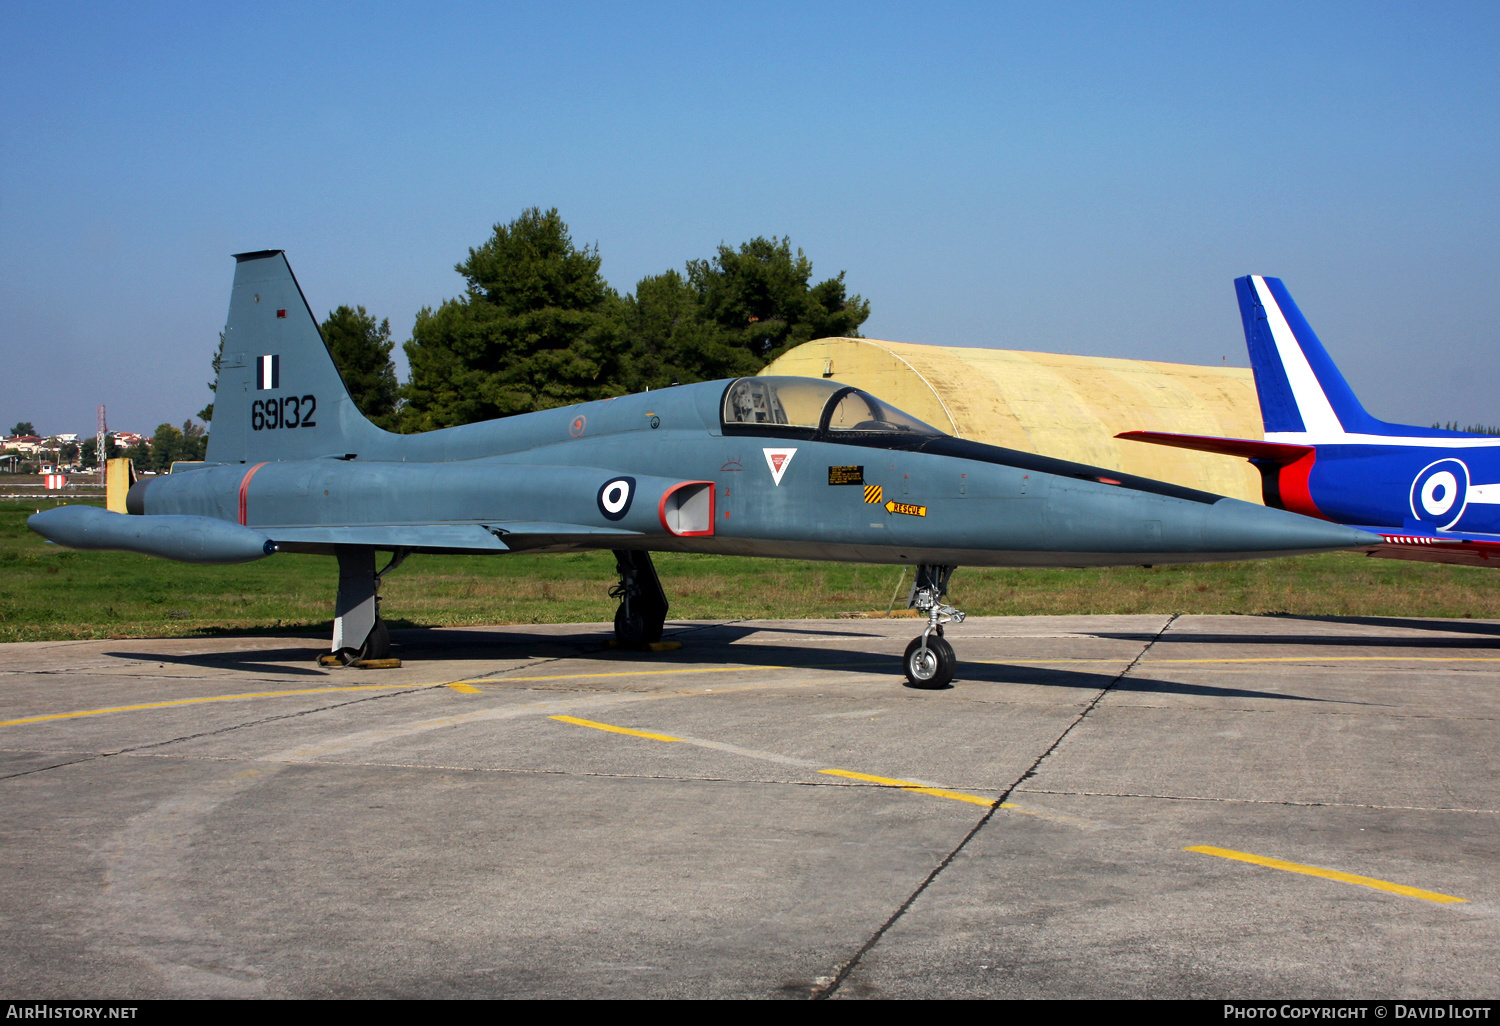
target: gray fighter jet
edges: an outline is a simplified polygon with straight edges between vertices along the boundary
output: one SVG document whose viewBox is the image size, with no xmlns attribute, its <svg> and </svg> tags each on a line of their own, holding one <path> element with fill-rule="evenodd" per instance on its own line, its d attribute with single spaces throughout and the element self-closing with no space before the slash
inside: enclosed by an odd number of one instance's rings
<svg viewBox="0 0 1500 1026">
<path fill-rule="evenodd" d="M 943 600 L 956 565 L 1062 567 L 1214 561 L 1289 555 L 1379 544 L 1380 539 L 1361 531 L 1200 491 L 951 437 L 858 389 L 819 379 L 760 377 L 700 383 L 413 435 L 388 434 L 362 417 L 346 390 L 282 251 L 238 254 L 206 464 L 140 482 L 129 491 L 126 515 L 86 506 L 63 506 L 30 517 L 29 526 L 52 541 L 76 548 L 136 551 L 195 563 L 239 563 L 289 551 L 334 554 L 340 568 L 331 651 L 345 661 L 387 656 L 390 638 L 377 610 L 380 578 L 412 553 L 613 550 L 618 563 L 616 634 L 625 645 L 658 641 L 669 608 L 648 553 L 674 551 L 915 565 L 908 605 L 927 615 L 926 627 L 905 651 L 905 673 L 914 687 L 944 687 L 954 676 L 955 656 L 943 628 L 965 616 Z M 392 553 L 386 568 L 377 571 L 377 552 Z"/>
</svg>

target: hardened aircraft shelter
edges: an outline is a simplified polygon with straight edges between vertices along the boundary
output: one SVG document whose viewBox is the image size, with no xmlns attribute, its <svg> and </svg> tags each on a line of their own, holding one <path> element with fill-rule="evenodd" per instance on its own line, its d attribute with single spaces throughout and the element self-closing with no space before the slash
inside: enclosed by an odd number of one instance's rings
<svg viewBox="0 0 1500 1026">
<path fill-rule="evenodd" d="M 826 377 L 867 390 L 928 423 L 957 437 L 1109 468 L 1258 503 L 1262 501 L 1259 474 L 1244 460 L 1117 439 L 1118 431 L 1148 430 L 1254 439 L 1263 439 L 1262 420 L 1251 371 L 1247 368 L 1199 366 L 1135 360 L 983 348 L 945 347 L 839 336 L 810 341 L 787 352 L 767 366 L 761 374 Z"/>
</svg>

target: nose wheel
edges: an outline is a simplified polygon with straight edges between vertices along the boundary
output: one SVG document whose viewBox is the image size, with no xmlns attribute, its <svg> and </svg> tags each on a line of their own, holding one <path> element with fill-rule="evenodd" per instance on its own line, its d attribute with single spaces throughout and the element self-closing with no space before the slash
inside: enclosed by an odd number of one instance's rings
<svg viewBox="0 0 1500 1026">
<path fill-rule="evenodd" d="M 928 625 L 921 635 L 910 642 L 905 651 L 903 665 L 910 686 L 921 689 L 942 689 L 950 684 L 956 672 L 956 654 L 943 635 L 944 624 L 963 623 L 966 614 L 941 600 L 946 596 L 948 582 L 955 566 L 918 565 L 907 607 L 927 613 Z"/>
<path fill-rule="evenodd" d="M 942 636 L 925 634 L 912 640 L 906 648 L 904 659 L 905 673 L 912 687 L 924 689 L 939 689 L 948 686 L 952 681 L 956 668 L 956 655 L 951 645 Z"/>
</svg>

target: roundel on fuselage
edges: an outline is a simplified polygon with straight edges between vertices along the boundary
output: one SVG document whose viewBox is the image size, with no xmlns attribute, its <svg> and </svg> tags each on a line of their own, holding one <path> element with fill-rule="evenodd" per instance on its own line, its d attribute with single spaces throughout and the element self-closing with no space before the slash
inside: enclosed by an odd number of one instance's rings
<svg viewBox="0 0 1500 1026">
<path fill-rule="evenodd" d="M 606 482 L 598 491 L 597 502 L 600 513 L 608 520 L 617 521 L 625 517 L 629 511 L 633 498 L 636 483 L 634 477 L 619 477 Z"/>
<path fill-rule="evenodd" d="M 1432 463 L 1422 469 L 1413 480 L 1410 495 L 1410 507 L 1415 520 L 1433 524 L 1439 530 L 1450 528 L 1461 518 L 1467 505 L 1469 482 L 1468 468 L 1462 460 L 1447 458 Z"/>
</svg>

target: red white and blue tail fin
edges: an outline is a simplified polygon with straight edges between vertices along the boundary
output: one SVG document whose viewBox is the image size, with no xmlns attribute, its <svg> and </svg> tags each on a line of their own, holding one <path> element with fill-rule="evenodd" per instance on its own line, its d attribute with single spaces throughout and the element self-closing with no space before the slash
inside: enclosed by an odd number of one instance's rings
<svg viewBox="0 0 1500 1026">
<path fill-rule="evenodd" d="M 1313 445 L 1350 441 L 1349 435 L 1420 437 L 1449 436 L 1459 433 L 1390 423 L 1376 419 L 1364 409 L 1280 279 L 1250 274 L 1235 281 L 1245 335 L 1268 441 Z"/>
</svg>

